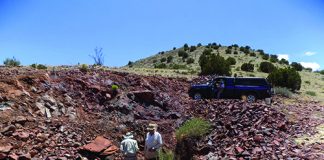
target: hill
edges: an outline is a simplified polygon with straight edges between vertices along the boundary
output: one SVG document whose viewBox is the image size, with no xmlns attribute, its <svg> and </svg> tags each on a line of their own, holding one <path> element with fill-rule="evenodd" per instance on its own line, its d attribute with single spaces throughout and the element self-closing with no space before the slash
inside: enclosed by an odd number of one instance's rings
<svg viewBox="0 0 324 160">
<path fill-rule="evenodd" d="M 248 77 L 267 77 L 268 73 L 260 72 L 259 67 L 261 62 L 270 62 L 278 68 L 282 68 L 289 67 L 288 61 L 280 60 L 276 59 L 276 55 L 272 55 L 275 59 L 271 60 L 271 54 L 266 53 L 260 49 L 253 49 L 248 46 L 237 46 L 239 45 L 224 46 L 214 43 L 212 43 L 205 46 L 199 44 L 196 46 L 189 46 L 186 44 L 180 48 L 174 48 L 169 51 L 162 51 L 152 56 L 133 62 L 131 62 L 126 66 L 115 70 L 147 75 L 159 75 L 169 77 L 186 77 L 190 79 L 197 77 L 200 72 L 199 58 L 206 49 L 211 49 L 213 54 L 218 54 L 226 59 L 230 57 L 235 58 L 236 64 L 231 66 L 232 77 L 234 75 Z M 324 76 L 319 73 L 312 72 L 308 69 L 304 69 L 298 73 L 300 73 L 302 80 L 302 85 L 300 91 L 301 98 L 310 99 L 314 98 L 317 100 L 324 101 Z M 242 71 L 240 66 L 244 63 L 249 63 L 254 65 L 254 70 L 251 72 Z M 184 50 L 187 56 L 181 56 Z M 265 55 L 268 55 L 269 59 L 264 59 Z"/>
</svg>

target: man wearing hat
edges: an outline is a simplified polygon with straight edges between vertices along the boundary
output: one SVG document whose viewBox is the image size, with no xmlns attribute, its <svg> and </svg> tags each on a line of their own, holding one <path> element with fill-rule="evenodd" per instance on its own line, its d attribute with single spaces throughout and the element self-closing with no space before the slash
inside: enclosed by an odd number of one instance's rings
<svg viewBox="0 0 324 160">
<path fill-rule="evenodd" d="M 145 146 L 144 150 L 145 158 L 149 160 L 150 159 L 157 159 L 158 157 L 158 152 L 162 146 L 162 139 L 161 134 L 156 131 L 157 129 L 157 124 L 149 124 L 148 129 L 147 127 L 148 132 L 146 136 L 145 142 Z"/>
<path fill-rule="evenodd" d="M 121 142 L 120 149 L 124 156 L 124 159 L 127 160 L 136 160 L 137 158 L 136 154 L 139 149 L 138 146 L 137 141 L 133 139 L 133 135 L 132 132 L 127 132 L 126 135 L 123 136 L 124 138 L 125 139 Z"/>
</svg>

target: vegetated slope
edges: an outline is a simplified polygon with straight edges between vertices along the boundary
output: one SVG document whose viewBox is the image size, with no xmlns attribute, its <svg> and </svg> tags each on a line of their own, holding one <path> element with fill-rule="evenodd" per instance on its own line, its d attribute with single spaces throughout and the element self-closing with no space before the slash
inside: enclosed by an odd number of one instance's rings
<svg viewBox="0 0 324 160">
<path fill-rule="evenodd" d="M 190 51 L 190 46 L 185 52 L 188 53 L 188 57 L 184 59 L 179 55 L 179 51 L 183 51 L 185 48 L 183 47 L 176 49 L 168 51 L 164 51 L 149 57 L 134 62 L 117 70 L 122 70 L 128 72 L 147 75 L 160 75 L 170 77 L 186 77 L 191 79 L 195 77 L 200 73 L 199 58 L 202 54 L 205 49 L 212 49 L 212 53 L 221 55 L 226 59 L 229 57 L 233 57 L 236 61 L 236 65 L 231 65 L 231 69 L 232 77 L 235 73 L 237 76 L 256 77 L 267 77 L 268 73 L 260 72 L 259 67 L 261 62 L 270 62 L 270 56 L 266 61 L 263 57 L 266 53 L 262 50 L 256 50 L 252 49 L 248 46 L 240 47 L 236 45 L 226 46 L 222 46 L 215 44 L 210 44 L 206 46 L 195 46 L 195 50 Z M 324 101 L 324 76 L 319 73 L 312 72 L 305 70 L 299 72 L 301 76 L 302 82 L 301 90 L 303 98 L 309 99 L 314 98 L 321 101 Z M 250 72 L 242 71 L 240 66 L 244 63 L 250 63 L 254 65 L 254 71 Z M 277 68 L 284 68 L 290 65 L 278 62 L 272 62 Z M 187 61 L 190 58 L 194 59 L 193 63 L 188 64 Z M 168 57 L 172 57 L 172 61 L 167 62 Z M 165 67 L 159 67 L 160 64 L 165 64 Z M 166 59 L 166 61 L 161 62 L 162 59 Z"/>
<path fill-rule="evenodd" d="M 98 136 L 103 136 L 112 141 L 112 145 L 119 146 L 123 134 L 130 130 L 134 131 L 135 137 L 138 141 L 142 153 L 147 124 L 153 122 L 157 123 L 164 140 L 164 147 L 168 149 L 174 149 L 176 145 L 175 130 L 188 119 L 195 117 L 200 117 L 204 118 L 212 123 L 212 129 L 205 138 L 192 140 L 190 148 L 193 155 L 202 159 L 226 157 L 230 158 L 263 159 L 270 157 L 276 159 L 301 158 L 320 159 L 324 157 L 318 150 L 324 144 L 314 144 L 304 147 L 295 144 L 294 138 L 307 134 L 313 134 L 314 127 L 323 123 L 323 119 L 315 118 L 312 112 L 314 110 L 318 111 L 317 116 L 322 116 L 323 106 L 315 102 L 310 101 L 306 102 L 300 101 L 285 106 L 277 97 L 273 106 L 266 105 L 261 101 L 251 104 L 238 100 L 217 100 L 195 101 L 188 97 L 187 92 L 190 82 L 184 79 L 167 78 L 158 76 L 143 76 L 132 74 L 99 70 L 95 70 L 84 73 L 77 70 L 71 70 L 59 71 L 54 74 L 44 71 L 19 69 L 15 70 L 1 69 L 0 92 L 0 158 L 17 157 L 28 159 L 32 157 L 38 159 L 74 159 L 84 157 L 91 159 L 98 157 L 103 158 L 102 151 L 83 152 L 82 147 Z M 289 107 L 297 111 L 288 112 L 289 116 L 292 112 L 296 116 L 293 120 L 280 109 Z M 114 150 L 108 155 L 111 159 L 120 157 L 121 153 Z M 113 83 L 119 86 L 118 93 L 112 90 Z M 300 106 L 305 106 L 304 110 L 299 110 Z"/>
</svg>

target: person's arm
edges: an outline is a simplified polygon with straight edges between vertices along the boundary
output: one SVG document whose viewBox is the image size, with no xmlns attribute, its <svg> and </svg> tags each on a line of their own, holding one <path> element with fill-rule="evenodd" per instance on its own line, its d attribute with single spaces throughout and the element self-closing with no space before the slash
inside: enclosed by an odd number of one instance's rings
<svg viewBox="0 0 324 160">
<path fill-rule="evenodd" d="M 137 141 L 135 141 L 135 148 L 136 152 L 140 150 L 139 149 Z"/>
<path fill-rule="evenodd" d="M 163 146 L 162 138 L 161 134 L 158 134 L 157 139 L 158 144 L 153 148 L 157 149 L 161 148 L 162 144 Z"/>
</svg>

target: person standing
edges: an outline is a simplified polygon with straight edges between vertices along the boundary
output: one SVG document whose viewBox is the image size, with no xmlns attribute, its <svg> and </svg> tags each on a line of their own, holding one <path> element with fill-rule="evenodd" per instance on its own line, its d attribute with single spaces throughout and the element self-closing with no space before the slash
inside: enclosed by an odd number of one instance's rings
<svg viewBox="0 0 324 160">
<path fill-rule="evenodd" d="M 137 141 L 133 139 L 134 137 L 132 133 L 131 132 L 127 132 L 125 136 L 124 134 L 124 140 L 121 142 L 120 149 L 123 154 L 125 160 L 136 160 L 137 158 L 137 151 L 139 150 Z"/>
<path fill-rule="evenodd" d="M 161 148 L 163 143 L 162 141 L 162 137 L 160 133 L 158 132 L 157 131 L 157 124 L 149 124 L 148 129 L 147 127 L 148 132 L 146 136 L 145 142 L 144 153 L 145 159 L 150 160 L 158 159 L 158 153 Z"/>
<path fill-rule="evenodd" d="M 217 99 L 220 99 L 222 93 L 223 93 L 225 86 L 224 81 L 225 80 L 221 79 L 218 86 L 217 91 L 218 91 L 217 94 Z"/>
</svg>

